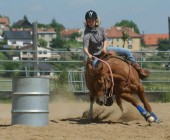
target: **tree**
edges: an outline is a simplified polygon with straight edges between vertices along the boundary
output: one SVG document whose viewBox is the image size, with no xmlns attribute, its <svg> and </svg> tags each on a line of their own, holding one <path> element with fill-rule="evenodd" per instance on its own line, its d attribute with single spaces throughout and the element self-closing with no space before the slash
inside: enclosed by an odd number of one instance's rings
<svg viewBox="0 0 170 140">
<path fill-rule="evenodd" d="M 55 30 L 57 34 L 60 34 L 60 31 L 66 28 L 61 24 L 55 21 L 57 20 L 53 19 L 52 20 L 50 24 L 49 24 L 51 28 L 52 26 Z"/>
<path fill-rule="evenodd" d="M 123 46 L 124 49 L 125 43 L 129 37 L 129 34 L 127 33 L 123 30 L 122 33 Z"/>
<path fill-rule="evenodd" d="M 54 48 L 63 48 L 65 45 L 65 41 L 64 40 L 59 37 L 61 36 L 56 36 L 56 38 L 54 39 L 52 39 L 51 43 L 51 47 Z"/>
<path fill-rule="evenodd" d="M 158 48 L 156 48 L 160 51 L 166 51 L 170 50 L 170 46 L 169 41 L 168 39 L 159 39 L 158 42 Z"/>
<path fill-rule="evenodd" d="M 117 26 L 125 27 L 134 28 L 134 32 L 140 34 L 139 28 L 137 26 L 133 21 L 125 20 L 120 21 L 122 22 L 118 22 L 114 25 Z"/>
<path fill-rule="evenodd" d="M 72 34 L 71 33 L 70 39 L 73 40 L 77 40 L 75 39 L 81 36 L 81 33 L 76 32 Z"/>
<path fill-rule="evenodd" d="M 40 46 L 45 48 L 47 45 L 47 41 L 45 41 L 45 40 L 40 38 L 39 40 L 38 38 L 38 42 Z"/>
<path fill-rule="evenodd" d="M 23 20 L 28 21 L 28 19 L 26 15 L 24 15 Z"/>
<path fill-rule="evenodd" d="M 54 28 L 56 32 L 56 38 L 54 39 L 52 39 L 51 46 L 53 48 L 63 48 L 65 44 L 65 42 L 62 38 L 61 40 L 60 33 L 60 31 L 66 28 L 61 24 L 55 21 L 57 20 L 53 19 L 52 18 L 51 24 L 50 22 L 49 26 Z"/>
</svg>

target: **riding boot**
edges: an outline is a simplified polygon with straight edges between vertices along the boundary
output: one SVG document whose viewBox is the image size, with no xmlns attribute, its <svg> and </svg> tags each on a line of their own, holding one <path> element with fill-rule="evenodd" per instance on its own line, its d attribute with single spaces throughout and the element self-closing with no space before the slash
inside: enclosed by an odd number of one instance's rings
<svg viewBox="0 0 170 140">
<path fill-rule="evenodd" d="M 142 79 L 148 77 L 151 73 L 151 72 L 145 69 L 144 69 L 137 64 L 133 62 L 131 62 L 131 65 L 135 68 L 139 75 L 140 79 Z"/>
</svg>

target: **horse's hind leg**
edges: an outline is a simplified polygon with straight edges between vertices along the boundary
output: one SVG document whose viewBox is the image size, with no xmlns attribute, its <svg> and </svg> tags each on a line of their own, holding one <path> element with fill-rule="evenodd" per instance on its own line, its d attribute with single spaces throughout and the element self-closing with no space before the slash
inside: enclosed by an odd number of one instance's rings
<svg viewBox="0 0 170 140">
<path fill-rule="evenodd" d="M 153 116 L 151 116 L 151 114 L 145 110 L 145 109 L 140 106 L 138 101 L 129 94 L 127 93 L 122 93 L 120 96 L 120 97 L 128 102 L 129 102 L 136 107 L 141 114 L 145 119 L 147 121 L 151 123 L 152 122 L 156 119 L 153 118 Z"/>
<path fill-rule="evenodd" d="M 154 121 L 157 123 L 160 123 L 161 122 L 156 115 L 152 110 L 151 106 L 150 106 L 146 97 L 145 98 L 144 88 L 142 84 L 140 84 L 139 88 L 137 89 L 139 89 L 137 94 L 138 94 L 139 99 L 140 99 L 144 106 L 144 107 L 151 115 L 152 116 L 154 117 Z M 140 106 L 136 107 L 138 108 L 139 111 L 141 107 Z"/>
</svg>

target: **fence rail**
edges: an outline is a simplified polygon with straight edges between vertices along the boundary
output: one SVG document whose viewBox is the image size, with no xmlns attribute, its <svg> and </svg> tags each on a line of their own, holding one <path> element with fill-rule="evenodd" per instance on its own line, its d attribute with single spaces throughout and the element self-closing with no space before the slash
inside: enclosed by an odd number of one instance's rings
<svg viewBox="0 0 170 140">
<path fill-rule="evenodd" d="M 150 92 L 170 92 L 170 67 L 166 67 L 166 65 L 170 66 L 170 51 L 139 51 L 137 52 L 132 52 L 136 59 L 139 64 L 143 67 L 150 70 L 152 74 L 151 75 L 150 77 L 145 80 L 141 81 L 144 85 L 145 89 L 145 91 Z M 20 60 L 22 59 L 16 60 L 10 60 L 8 59 L 0 60 L 0 92 L 11 91 L 12 91 L 12 76 L 10 77 L 9 78 L 8 74 L 16 72 L 21 73 L 25 73 L 25 76 L 29 76 L 28 72 L 29 73 L 39 72 L 42 73 L 48 73 L 53 72 L 51 73 L 59 74 L 63 72 L 63 70 L 57 70 L 57 68 L 50 70 L 40 69 L 35 71 L 35 70 L 29 68 L 29 64 L 32 64 L 37 62 L 37 60 L 30 60 L 28 57 L 28 60 Z M 84 73 L 84 69 L 82 68 L 78 68 L 78 70 L 73 68 L 70 68 L 67 70 L 68 74 L 68 84 L 70 88 L 73 92 L 82 93 L 87 93 L 88 91 L 86 87 Z M 84 67 L 84 62 L 82 56 L 84 56 L 83 52 L 78 51 L 53 51 L 50 53 L 57 53 L 61 55 L 63 59 L 53 60 L 55 59 L 43 60 L 38 60 L 38 63 L 56 64 L 60 63 L 61 65 L 64 64 L 69 64 L 71 63 L 76 65 L 80 62 Z M 11 63 L 9 64 L 16 63 L 28 64 L 26 69 L 14 69 L 3 67 L 7 63 Z M 18 50 L 0 50 L 0 53 L 6 53 L 10 54 L 12 51 L 15 55 L 15 53 L 22 52 Z M 52 76 L 48 75 L 50 79 L 52 85 L 55 86 L 55 83 Z M 6 74 L 7 72 L 7 77 L 3 76 L 4 71 Z M 159 57 L 160 52 L 161 53 L 163 57 Z M 36 51 L 28 51 L 34 53 Z M 71 55 L 70 59 L 67 57 Z M 49 89 L 52 91 L 53 89 L 54 88 Z M 39 51 L 36 52 L 37 54 Z"/>
</svg>

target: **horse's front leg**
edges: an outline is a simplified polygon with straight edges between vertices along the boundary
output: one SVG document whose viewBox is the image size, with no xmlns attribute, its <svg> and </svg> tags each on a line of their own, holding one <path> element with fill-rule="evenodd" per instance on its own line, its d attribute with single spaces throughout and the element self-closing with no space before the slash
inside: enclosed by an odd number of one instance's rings
<svg viewBox="0 0 170 140">
<path fill-rule="evenodd" d="M 91 97 L 90 100 L 90 107 L 88 115 L 88 119 L 91 120 L 93 119 L 93 105 L 95 100 L 93 100 L 95 99 Z"/>
</svg>

